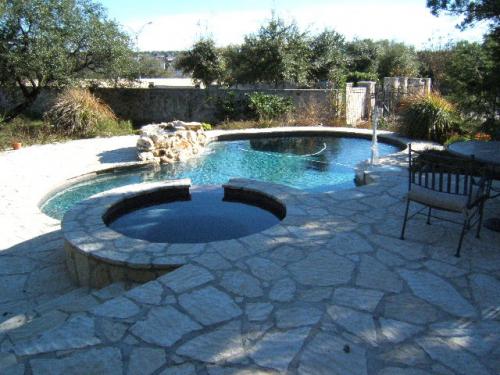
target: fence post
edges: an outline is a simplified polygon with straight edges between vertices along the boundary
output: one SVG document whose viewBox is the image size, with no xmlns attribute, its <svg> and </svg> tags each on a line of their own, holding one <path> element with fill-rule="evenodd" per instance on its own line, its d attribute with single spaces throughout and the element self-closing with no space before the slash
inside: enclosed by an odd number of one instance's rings
<svg viewBox="0 0 500 375">
<path fill-rule="evenodd" d="M 432 79 L 430 78 L 424 78 L 424 93 L 425 95 L 429 95 L 431 92 L 431 83 Z"/>
<path fill-rule="evenodd" d="M 352 113 L 352 99 L 353 83 L 346 83 L 345 94 L 345 112 L 346 124 L 349 125 L 355 125 L 355 122 L 353 121 L 351 113 Z"/>
<path fill-rule="evenodd" d="M 367 119 L 371 119 L 373 111 L 375 107 L 375 100 L 376 82 L 374 81 L 359 81 L 358 86 L 362 87 L 366 87 L 365 106 L 365 111 Z"/>
</svg>

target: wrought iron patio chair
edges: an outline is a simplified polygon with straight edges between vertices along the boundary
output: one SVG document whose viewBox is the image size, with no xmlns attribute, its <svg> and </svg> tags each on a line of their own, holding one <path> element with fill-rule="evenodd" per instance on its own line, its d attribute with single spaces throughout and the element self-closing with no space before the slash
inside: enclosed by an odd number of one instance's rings
<svg viewBox="0 0 500 375">
<path fill-rule="evenodd" d="M 490 190 L 490 194 L 489 198 L 492 199 L 499 197 L 500 197 L 500 186 L 499 184 L 495 185 L 493 185 L 493 181 L 500 181 L 500 166 L 490 166 L 491 175 L 492 179 L 492 184 Z"/>
<path fill-rule="evenodd" d="M 476 237 L 479 238 L 483 215 L 484 203 L 488 196 L 491 185 L 491 175 L 472 159 L 459 159 L 436 154 L 419 152 L 412 149 L 409 143 L 409 173 L 407 201 L 403 225 L 400 238 L 404 241 L 404 237 L 407 221 L 417 215 L 422 214 L 427 216 L 427 224 L 431 224 L 431 217 L 460 224 L 462 229 L 455 256 L 459 257 L 464 236 L 477 223 Z M 433 209 L 461 214 L 464 219 L 460 222 L 431 214 Z M 424 206 L 413 214 L 408 216 L 411 201 Z M 427 213 L 423 212 L 427 208 Z"/>
</svg>

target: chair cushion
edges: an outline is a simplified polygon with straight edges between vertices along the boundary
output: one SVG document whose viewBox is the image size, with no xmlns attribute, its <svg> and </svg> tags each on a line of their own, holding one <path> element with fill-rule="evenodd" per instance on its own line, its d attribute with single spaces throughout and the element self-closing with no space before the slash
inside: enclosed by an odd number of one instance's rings
<svg viewBox="0 0 500 375">
<path fill-rule="evenodd" d="M 408 199 L 426 205 L 449 211 L 458 212 L 464 212 L 467 208 L 468 196 L 464 195 L 451 194 L 437 191 L 425 188 L 418 185 L 412 185 L 410 190 L 407 195 Z"/>
</svg>

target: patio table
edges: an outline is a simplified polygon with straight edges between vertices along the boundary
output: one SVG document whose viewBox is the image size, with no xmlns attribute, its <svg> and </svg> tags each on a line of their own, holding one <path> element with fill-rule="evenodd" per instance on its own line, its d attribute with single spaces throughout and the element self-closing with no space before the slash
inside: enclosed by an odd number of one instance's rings
<svg viewBox="0 0 500 375">
<path fill-rule="evenodd" d="M 448 146 L 448 151 L 457 155 L 469 157 L 474 157 L 474 159 L 494 167 L 500 167 L 500 141 L 492 141 L 488 142 L 480 141 L 466 141 L 464 142 L 457 142 Z M 484 226 L 489 229 L 495 231 L 500 232 L 500 218 L 491 218 L 485 221 Z"/>
</svg>

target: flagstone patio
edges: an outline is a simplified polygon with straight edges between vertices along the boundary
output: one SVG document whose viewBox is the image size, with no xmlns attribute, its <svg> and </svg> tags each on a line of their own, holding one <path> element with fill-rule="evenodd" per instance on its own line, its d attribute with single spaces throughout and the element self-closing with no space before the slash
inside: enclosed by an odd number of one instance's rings
<svg viewBox="0 0 500 375">
<path fill-rule="evenodd" d="M 467 234 L 460 259 L 453 257 L 460 232 L 455 225 L 436 221 L 429 225 L 418 219 L 409 222 L 406 241 L 399 240 L 407 181 L 403 152 L 381 159 L 379 166 L 367 174 L 370 185 L 334 193 L 311 194 L 282 186 L 246 180 L 240 183 L 279 195 L 293 214 L 284 231 L 269 230 L 247 238 L 226 241 L 224 246 L 204 245 L 178 269 L 143 285 L 116 283 L 100 290 L 75 287 L 69 279 L 64 263 L 63 242 L 59 222 L 40 213 L 38 203 L 52 189 L 69 178 L 93 171 L 133 162 L 135 136 L 77 141 L 56 145 L 38 146 L 0 154 L 0 288 L 0 374 L 272 374 L 279 373 L 351 375 L 498 374 L 500 370 L 500 234 L 483 228 L 481 240 Z M 500 201 L 487 202 L 486 217 L 499 215 Z"/>
</svg>

